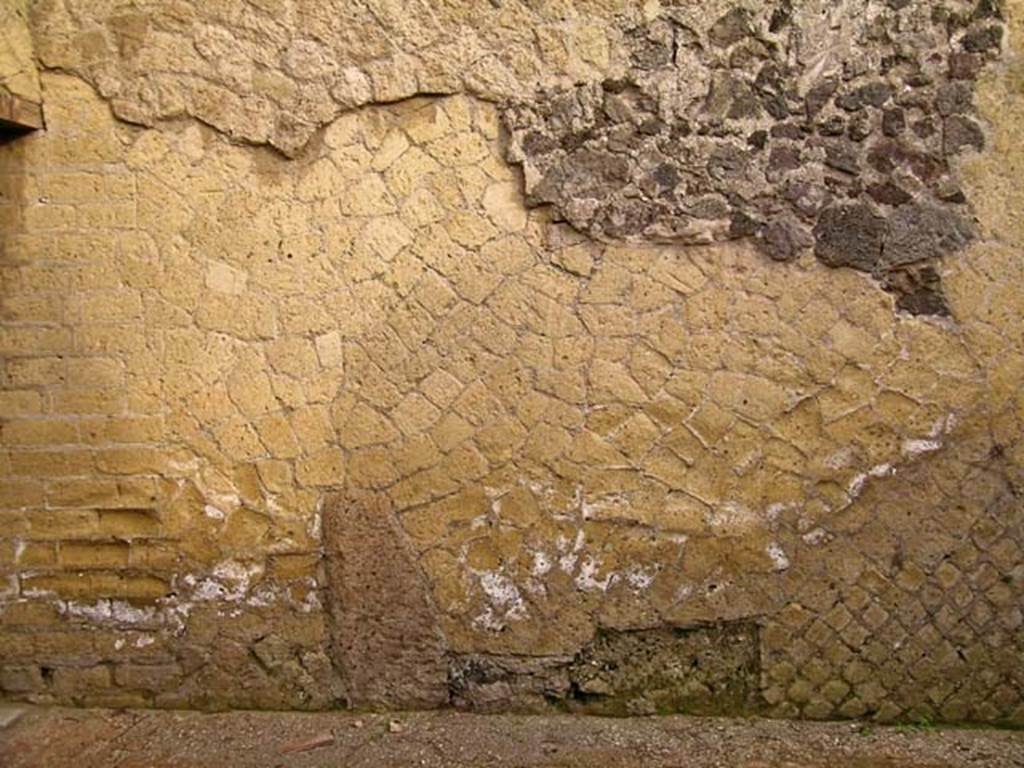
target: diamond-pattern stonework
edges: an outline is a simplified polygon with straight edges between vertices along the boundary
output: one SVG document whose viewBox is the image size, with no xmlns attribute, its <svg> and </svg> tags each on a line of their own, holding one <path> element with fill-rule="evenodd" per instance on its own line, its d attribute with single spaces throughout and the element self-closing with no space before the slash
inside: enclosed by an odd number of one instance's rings
<svg viewBox="0 0 1024 768">
<path fill-rule="evenodd" d="M 839 573 L 831 568 L 832 544 L 819 552 L 820 583 L 817 589 L 805 589 L 764 632 L 769 702 L 782 714 L 861 717 L 867 714 L 885 719 L 959 721 L 1020 717 L 1019 692 L 1024 684 L 1020 666 L 1013 662 L 1024 650 L 1019 592 L 1023 575 L 1020 566 L 1006 559 L 999 565 L 1001 549 L 1016 549 L 1024 536 L 1024 519 L 1016 495 L 1019 482 L 987 463 L 978 479 L 987 492 L 970 500 L 969 510 L 962 497 L 951 499 L 933 475 L 921 466 L 904 478 L 918 490 L 918 503 L 931 508 L 934 528 L 925 543 L 913 528 L 923 520 L 907 513 L 907 499 L 900 492 L 869 491 L 863 499 L 876 513 L 853 534 L 863 555 Z M 809 683 L 800 701 L 787 701 L 778 689 L 794 668 L 802 668 Z M 808 648 L 791 649 L 790 638 L 795 630 L 810 644 L 810 654 L 819 663 L 807 662 Z M 999 536 L 987 546 L 971 533 L 976 530 L 999 530 Z M 812 621 L 812 607 L 832 605 L 822 620 Z M 978 677 L 972 671 L 979 662 L 990 669 Z M 776 663 L 783 671 L 773 675 Z"/>
</svg>

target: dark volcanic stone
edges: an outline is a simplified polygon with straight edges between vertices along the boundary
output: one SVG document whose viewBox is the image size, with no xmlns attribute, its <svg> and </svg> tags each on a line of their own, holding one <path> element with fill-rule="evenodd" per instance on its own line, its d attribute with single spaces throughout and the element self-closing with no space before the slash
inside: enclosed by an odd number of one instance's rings
<svg viewBox="0 0 1024 768">
<path fill-rule="evenodd" d="M 928 184 L 943 174 L 948 167 L 943 158 L 923 152 L 911 152 L 906 154 L 906 167 L 919 179 Z"/>
<path fill-rule="evenodd" d="M 821 209 L 829 203 L 831 199 L 829 192 L 824 187 L 801 181 L 790 181 L 783 189 L 783 197 L 804 217 L 813 220 Z"/>
<path fill-rule="evenodd" d="M 843 118 L 837 115 L 831 117 L 819 126 L 819 133 L 824 136 L 840 136 L 845 132 L 846 122 Z"/>
<path fill-rule="evenodd" d="M 729 204 L 723 199 L 716 196 L 708 196 L 694 201 L 686 206 L 686 213 L 691 216 L 697 219 L 710 220 L 720 219 L 729 215 Z"/>
<path fill-rule="evenodd" d="M 860 142 L 867 138 L 872 133 L 872 120 L 868 113 L 862 112 L 855 116 L 850 122 L 847 131 L 849 138 L 855 142 Z"/>
<path fill-rule="evenodd" d="M 779 123 L 771 127 L 771 136 L 774 138 L 780 138 L 792 140 L 802 140 L 805 136 L 804 131 L 797 125 L 790 123 Z"/>
<path fill-rule="evenodd" d="M 605 233 L 611 237 L 628 237 L 637 235 L 644 232 L 650 225 L 657 211 L 649 205 L 638 199 L 631 199 L 606 209 L 606 213 L 602 218 Z"/>
<path fill-rule="evenodd" d="M 972 16 L 975 19 L 993 18 L 1002 19 L 1003 17 L 1001 0 L 980 0 Z"/>
<path fill-rule="evenodd" d="M 760 70 L 755 80 L 755 87 L 759 92 L 763 106 L 770 116 L 781 121 L 790 115 L 790 109 L 787 99 L 786 72 L 778 64 L 768 63 Z"/>
<path fill-rule="evenodd" d="M 708 163 L 708 172 L 712 178 L 720 180 L 727 179 L 735 179 L 743 176 L 749 162 L 749 155 L 745 151 L 730 145 L 724 145 L 715 149 L 712 153 Z"/>
<path fill-rule="evenodd" d="M 835 205 L 823 210 L 814 229 L 816 257 L 828 266 L 837 267 L 847 266 L 864 271 L 872 271 L 879 260 L 886 232 L 886 221 L 874 213 L 870 207 L 861 202 L 843 205 Z"/>
<path fill-rule="evenodd" d="M 792 14 L 792 5 L 790 0 L 783 0 L 779 8 L 775 9 L 770 20 L 769 29 L 770 33 L 777 33 L 790 21 Z"/>
<path fill-rule="evenodd" d="M 669 189 L 674 189 L 678 184 L 680 180 L 678 169 L 668 163 L 663 163 L 656 168 L 652 174 L 652 178 L 656 181 L 659 186 Z"/>
<path fill-rule="evenodd" d="M 886 140 L 872 146 L 867 157 L 869 165 L 881 174 L 890 174 L 898 168 L 902 168 L 910 171 L 919 179 L 925 182 L 929 182 L 941 175 L 946 166 L 944 161 L 939 157 L 911 149 L 895 141 Z"/>
<path fill-rule="evenodd" d="M 836 100 L 837 105 L 848 111 L 857 111 L 869 106 L 878 108 L 885 104 L 892 96 L 893 90 L 891 86 L 883 82 L 875 82 L 857 88 L 851 92 L 840 96 Z"/>
<path fill-rule="evenodd" d="M 629 81 L 625 79 L 607 79 L 602 82 L 603 90 L 610 93 L 621 93 L 631 87 L 631 85 Z"/>
<path fill-rule="evenodd" d="M 783 262 L 795 260 L 805 250 L 813 245 L 813 238 L 805 227 L 794 221 L 779 219 L 768 224 L 765 228 L 763 234 L 763 248 L 773 260 Z"/>
<path fill-rule="evenodd" d="M 741 87 L 736 87 L 732 102 L 727 113 L 728 119 L 745 119 L 758 117 L 761 113 L 762 108 L 760 100 L 754 92 L 749 86 L 744 85 Z"/>
<path fill-rule="evenodd" d="M 865 106 L 880 108 L 890 99 L 893 94 L 893 89 L 889 84 L 882 82 L 876 82 L 864 86 L 857 90 L 858 97 Z"/>
<path fill-rule="evenodd" d="M 897 296 L 897 309 L 916 315 L 947 316 L 951 314 L 942 289 L 941 278 L 934 268 L 926 265 L 917 269 L 900 270 L 891 272 L 886 276 L 885 288 Z"/>
<path fill-rule="evenodd" d="M 633 44 L 631 55 L 634 66 L 643 70 L 652 70 L 669 64 L 672 59 L 673 52 L 670 44 L 660 40 L 653 40 L 647 37 L 639 37 Z"/>
<path fill-rule="evenodd" d="M 944 152 L 948 155 L 957 154 L 965 148 L 972 148 L 979 151 L 983 149 L 985 144 L 985 138 L 982 129 L 972 120 L 963 116 L 957 115 L 944 120 Z"/>
<path fill-rule="evenodd" d="M 768 166 L 769 171 L 780 173 L 786 173 L 798 169 L 801 165 L 801 149 L 797 146 L 779 146 L 773 148 L 770 155 Z"/>
<path fill-rule="evenodd" d="M 524 164 L 528 205 L 552 204 L 554 216 L 596 239 L 717 240 L 753 236 L 770 258 L 788 262 L 809 246 L 823 263 L 865 270 L 884 282 L 890 272 L 901 272 L 892 287 L 909 311 L 940 312 L 942 294 L 918 273 L 933 260 L 961 248 L 971 238 L 970 215 L 955 157 L 964 150 L 984 148 L 985 138 L 973 99 L 977 78 L 1001 44 L 1003 24 L 1000 0 L 878 0 L 883 10 L 849 21 L 855 54 L 822 59 L 803 56 L 804 42 L 828 46 L 816 12 L 795 0 L 776 0 L 763 4 L 730 2 L 698 31 L 686 29 L 671 13 L 628 32 L 624 42 L 633 62 L 617 79 L 541 90 L 514 103 L 502 113 L 510 135 L 509 159 Z"/>
<path fill-rule="evenodd" d="M 530 200 L 542 203 L 559 201 L 565 192 L 581 197 L 604 198 L 610 187 L 618 187 L 629 178 L 629 162 L 625 158 L 609 153 L 586 149 L 578 149 L 569 156 L 564 164 L 551 167 L 540 182 L 531 192 Z"/>
<path fill-rule="evenodd" d="M 1000 26 L 989 26 L 970 32 L 962 38 L 961 44 L 967 52 L 977 53 L 1000 48 L 1002 40 L 1002 30 Z"/>
<path fill-rule="evenodd" d="M 859 173 L 858 147 L 846 141 L 833 141 L 826 146 L 826 158 L 825 162 L 828 167 L 847 173 L 854 174 Z"/>
<path fill-rule="evenodd" d="M 555 150 L 558 146 L 558 142 L 552 137 L 539 132 L 534 131 L 527 134 L 523 141 L 523 148 L 528 154 L 541 155 L 546 154 Z"/>
<path fill-rule="evenodd" d="M 868 162 L 878 173 L 885 174 L 893 172 L 903 161 L 905 153 L 901 145 L 896 142 L 887 140 L 874 144 L 868 152 Z"/>
<path fill-rule="evenodd" d="M 935 106 L 940 115 L 947 116 L 971 111 L 973 103 L 972 91 L 970 85 L 962 82 L 951 82 L 940 87 L 935 100 Z"/>
<path fill-rule="evenodd" d="M 730 226 L 729 233 L 732 238 L 740 238 L 749 237 L 757 234 L 761 228 L 761 224 L 743 211 L 736 209 L 730 214 Z"/>
<path fill-rule="evenodd" d="M 897 108 L 886 109 L 883 115 L 882 128 L 884 135 L 891 137 L 896 137 L 905 131 L 906 127 L 906 119 L 904 110 Z"/>
<path fill-rule="evenodd" d="M 889 227 L 882 251 L 881 263 L 886 269 L 942 257 L 961 249 L 972 239 L 973 233 L 969 222 L 952 210 L 927 204 L 918 203 L 899 207 L 889 220 Z"/>
<path fill-rule="evenodd" d="M 930 118 L 924 118 L 918 121 L 917 121 L 911 126 L 914 133 L 917 137 L 924 139 L 931 137 L 936 133 L 936 129 L 934 121 Z"/>
<path fill-rule="evenodd" d="M 770 50 L 760 41 L 755 38 L 750 38 L 734 48 L 730 54 L 729 65 L 732 69 L 750 70 L 759 63 L 770 58 Z"/>
<path fill-rule="evenodd" d="M 891 182 L 872 184 L 867 187 L 867 192 L 876 202 L 887 205 L 896 206 L 902 205 L 908 203 L 912 198 L 910 194 Z"/>
<path fill-rule="evenodd" d="M 813 119 L 828 103 L 836 92 L 839 82 L 837 78 L 830 78 L 822 81 L 813 86 L 808 92 L 805 98 L 806 113 L 809 119 Z"/>
<path fill-rule="evenodd" d="M 958 52 L 951 55 L 949 61 L 949 76 L 955 80 L 972 80 L 976 79 L 981 69 L 984 62 L 983 58 L 979 54 L 964 53 Z"/>
<path fill-rule="evenodd" d="M 826 176 L 824 180 L 824 184 L 831 194 L 838 198 L 844 198 L 852 200 L 856 199 L 862 192 L 862 185 L 859 179 L 844 174 L 840 177 L 835 175 Z"/>
</svg>

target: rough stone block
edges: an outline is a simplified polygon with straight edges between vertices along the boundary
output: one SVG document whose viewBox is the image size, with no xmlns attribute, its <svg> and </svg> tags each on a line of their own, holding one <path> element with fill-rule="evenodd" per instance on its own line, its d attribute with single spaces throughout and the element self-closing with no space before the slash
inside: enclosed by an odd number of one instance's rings
<svg viewBox="0 0 1024 768">
<path fill-rule="evenodd" d="M 384 496 L 363 494 L 355 496 L 334 496 L 325 504 L 323 521 L 326 558 L 328 608 L 332 627 L 332 654 L 352 704 L 397 707 L 438 706 L 448 701 L 446 648 L 428 586 L 414 553 Z"/>
<path fill-rule="evenodd" d="M 611 714 L 637 714 L 679 712 L 702 715 L 752 713 L 759 709 L 760 653 L 757 627 L 753 624 L 737 623 L 687 629 L 662 629 L 619 632 L 603 631 L 577 657 L 569 670 L 572 698 L 582 702 L 586 710 Z"/>
</svg>

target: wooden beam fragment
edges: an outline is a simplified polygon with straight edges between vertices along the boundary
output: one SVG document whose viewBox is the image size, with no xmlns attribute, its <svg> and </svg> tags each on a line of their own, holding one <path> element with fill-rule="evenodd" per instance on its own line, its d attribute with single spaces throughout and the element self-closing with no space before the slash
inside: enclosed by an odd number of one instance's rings
<svg viewBox="0 0 1024 768">
<path fill-rule="evenodd" d="M 25 131 L 35 130 L 43 128 L 43 114 L 41 105 L 16 96 L 0 89 L 0 131 L 4 132 Z"/>
</svg>

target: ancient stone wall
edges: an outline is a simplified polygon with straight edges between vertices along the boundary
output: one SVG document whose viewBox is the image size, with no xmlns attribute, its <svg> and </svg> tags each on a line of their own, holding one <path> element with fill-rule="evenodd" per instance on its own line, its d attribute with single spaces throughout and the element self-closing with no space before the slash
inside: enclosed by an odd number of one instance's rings
<svg viewBox="0 0 1024 768">
<path fill-rule="evenodd" d="M 689 712 L 1024 723 L 1024 404 L 1023 177 L 1024 2 L 924 0 L 408 3 L 307 0 L 227 0 L 207 3 L 38 0 L 30 16 L 47 128 L 0 146 L 0 312 L 0 687 L 4 696 L 43 702 L 182 707 L 465 706 L 484 710 L 564 708 L 611 713 Z"/>
</svg>

